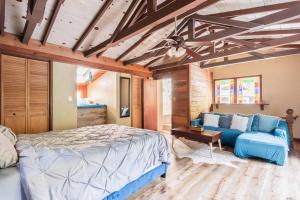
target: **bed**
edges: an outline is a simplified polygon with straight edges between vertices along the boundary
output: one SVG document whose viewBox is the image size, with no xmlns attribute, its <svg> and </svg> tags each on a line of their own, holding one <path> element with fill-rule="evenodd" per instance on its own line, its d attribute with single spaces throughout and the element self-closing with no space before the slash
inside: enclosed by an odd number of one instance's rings
<svg viewBox="0 0 300 200">
<path fill-rule="evenodd" d="M 16 147 L 19 154 L 19 158 L 18 169 L 12 170 L 15 174 L 19 174 L 23 190 L 26 196 L 33 200 L 46 199 L 125 199 L 145 185 L 157 178 L 166 174 L 170 153 L 168 143 L 165 137 L 158 132 L 118 125 L 108 124 L 110 125 L 103 125 L 86 127 L 59 132 L 54 132 L 31 135 L 19 135 Z M 20 194 L 20 198 L 24 197 Z"/>
</svg>

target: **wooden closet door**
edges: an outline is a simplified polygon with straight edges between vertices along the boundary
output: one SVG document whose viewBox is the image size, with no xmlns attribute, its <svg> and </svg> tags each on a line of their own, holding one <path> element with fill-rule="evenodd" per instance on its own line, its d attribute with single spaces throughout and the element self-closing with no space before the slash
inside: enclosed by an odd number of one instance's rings
<svg viewBox="0 0 300 200">
<path fill-rule="evenodd" d="M 22 58 L 15 57 L 3 55 L 1 57 L 1 93 L 2 91 L 1 98 L 1 124 L 10 128 L 16 133 L 26 133 L 26 59 Z"/>
<path fill-rule="evenodd" d="M 155 80 L 145 79 L 144 82 L 144 128 L 147 129 L 154 130 L 158 130 L 158 112 L 157 107 L 158 109 L 157 94 L 157 81 Z"/>
<path fill-rule="evenodd" d="M 132 80 L 132 89 L 131 87 L 132 93 L 132 127 L 138 128 L 142 128 L 142 118 L 143 120 L 142 113 L 143 109 L 142 108 L 142 86 L 142 79 L 137 77 L 135 77 L 133 76 L 131 80 Z"/>
<path fill-rule="evenodd" d="M 28 127 L 27 132 L 32 133 L 36 133 L 45 132 L 49 130 L 49 63 L 47 62 L 32 60 L 28 59 L 28 98 L 27 115 Z"/>
</svg>

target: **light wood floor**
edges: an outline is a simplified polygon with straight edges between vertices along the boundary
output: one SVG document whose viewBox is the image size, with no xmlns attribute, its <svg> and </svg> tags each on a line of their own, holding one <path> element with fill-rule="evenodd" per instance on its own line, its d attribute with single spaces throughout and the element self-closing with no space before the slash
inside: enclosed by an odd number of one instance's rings
<svg viewBox="0 0 300 200">
<path fill-rule="evenodd" d="M 137 193 L 130 197 L 130 200 L 187 200 L 195 200 L 218 199 L 226 200 L 235 199 L 239 199 L 244 200 L 248 199 L 261 200 L 280 200 L 285 199 L 292 200 L 296 200 L 300 199 L 300 143 L 297 143 L 294 150 L 290 152 L 288 165 L 282 167 L 256 159 L 249 159 L 247 163 L 235 163 L 240 167 L 237 169 L 221 165 L 193 164 L 190 159 L 176 159 L 172 154 L 171 164 L 166 179 L 160 178 L 147 186 Z"/>
</svg>

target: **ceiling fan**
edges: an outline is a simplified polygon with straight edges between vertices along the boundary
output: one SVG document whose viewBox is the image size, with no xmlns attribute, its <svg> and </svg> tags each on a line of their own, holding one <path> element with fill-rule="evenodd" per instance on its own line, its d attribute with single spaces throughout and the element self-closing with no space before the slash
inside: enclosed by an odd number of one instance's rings
<svg viewBox="0 0 300 200">
<path fill-rule="evenodd" d="M 186 54 L 194 58 L 198 58 L 201 56 L 197 53 L 191 48 L 193 46 L 188 46 L 183 37 L 178 34 L 177 23 L 177 17 L 175 17 L 175 24 L 174 22 L 175 27 L 175 31 L 173 36 L 169 38 L 164 38 L 163 40 L 166 42 L 164 46 L 152 49 L 147 52 L 152 52 L 160 49 L 164 49 L 168 48 L 169 49 L 166 54 L 171 58 L 177 58 L 181 57 Z"/>
</svg>

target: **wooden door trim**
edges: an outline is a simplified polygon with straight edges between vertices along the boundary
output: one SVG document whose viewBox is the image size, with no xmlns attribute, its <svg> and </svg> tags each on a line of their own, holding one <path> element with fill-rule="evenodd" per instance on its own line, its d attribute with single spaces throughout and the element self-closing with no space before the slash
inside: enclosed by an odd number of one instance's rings
<svg viewBox="0 0 300 200">
<path fill-rule="evenodd" d="M 53 128 L 53 61 L 50 61 L 49 64 L 49 90 L 48 95 L 49 111 L 49 130 L 51 131 Z"/>
</svg>

